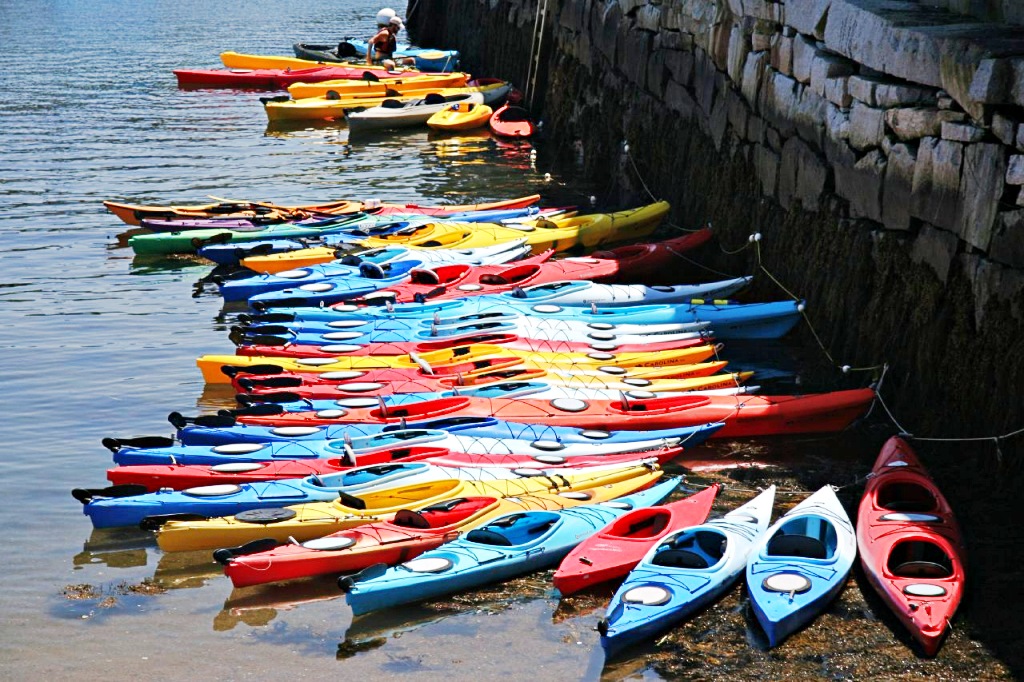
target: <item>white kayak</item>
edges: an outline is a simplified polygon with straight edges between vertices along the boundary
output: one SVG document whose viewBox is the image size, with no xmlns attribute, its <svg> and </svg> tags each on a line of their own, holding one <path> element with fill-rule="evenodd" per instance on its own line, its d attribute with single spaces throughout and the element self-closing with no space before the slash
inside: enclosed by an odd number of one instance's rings
<svg viewBox="0 0 1024 682">
<path fill-rule="evenodd" d="M 381 105 L 347 113 L 346 117 L 350 132 L 381 130 L 424 125 L 431 116 L 455 103 L 467 103 L 484 104 L 484 96 L 481 92 L 443 96 L 434 92 L 424 98 L 407 102 L 396 100 L 385 100 Z"/>
</svg>

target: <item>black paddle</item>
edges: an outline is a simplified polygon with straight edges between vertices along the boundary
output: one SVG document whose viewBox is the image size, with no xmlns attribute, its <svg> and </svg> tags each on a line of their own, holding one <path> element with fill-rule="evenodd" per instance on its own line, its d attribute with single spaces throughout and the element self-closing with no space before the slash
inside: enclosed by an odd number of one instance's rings
<svg viewBox="0 0 1024 682">
<path fill-rule="evenodd" d="M 142 519 L 139 524 L 140 529 L 146 531 L 155 531 L 168 522 L 175 521 L 207 521 L 210 517 L 195 514 L 183 513 L 174 513 L 176 514 L 154 515 L 148 516 Z"/>
<path fill-rule="evenodd" d="M 104 488 L 90 489 L 76 488 L 71 491 L 72 496 L 84 505 L 88 504 L 96 498 L 120 498 L 141 495 L 149 492 L 146 486 L 135 484 L 124 484 L 111 486 Z"/>
<path fill-rule="evenodd" d="M 385 574 L 388 568 L 388 564 L 384 563 L 378 563 L 370 566 L 357 573 L 347 576 L 341 576 L 338 580 L 338 585 L 341 590 L 346 593 L 350 592 L 357 582 L 377 578 Z"/>
<path fill-rule="evenodd" d="M 281 544 L 276 540 L 272 538 L 262 538 L 244 544 L 239 546 L 219 549 L 213 552 L 213 559 L 219 563 L 226 566 L 230 564 L 231 560 L 236 557 L 252 554 L 269 550 Z"/>
<path fill-rule="evenodd" d="M 118 438 L 105 438 L 101 441 L 103 446 L 115 454 L 125 447 L 148 449 L 151 448 L 160 448 L 173 446 L 175 443 L 174 439 L 162 436 L 142 436 L 144 437 L 128 438 L 124 439 Z"/>
</svg>

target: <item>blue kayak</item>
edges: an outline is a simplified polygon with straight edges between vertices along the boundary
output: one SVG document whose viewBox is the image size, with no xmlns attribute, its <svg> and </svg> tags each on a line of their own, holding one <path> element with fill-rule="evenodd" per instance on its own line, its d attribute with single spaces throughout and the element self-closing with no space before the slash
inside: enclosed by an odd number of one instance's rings
<svg viewBox="0 0 1024 682">
<path fill-rule="evenodd" d="M 791 634 L 811 621 L 844 587 L 856 556 L 856 538 L 852 524 L 831 486 L 825 486 L 785 514 L 763 536 L 751 553 L 746 570 L 747 583 L 755 616 L 765 631 L 770 646 L 776 646 Z"/>
<path fill-rule="evenodd" d="M 723 301 L 692 301 L 687 304 L 640 305 L 623 308 L 611 308 L 523 303 L 513 296 L 500 297 L 491 295 L 434 302 L 394 304 L 390 306 L 360 307 L 342 304 L 331 308 L 297 310 L 279 314 L 250 316 L 252 321 L 282 324 L 319 322 L 324 323 L 360 320 L 419 319 L 426 329 L 436 325 L 439 329 L 496 318 L 501 319 L 513 314 L 543 319 L 577 320 L 593 326 L 595 330 L 614 330 L 616 324 L 659 324 L 709 322 L 717 338 L 726 339 L 757 339 L 778 338 L 789 332 L 799 321 L 804 305 L 802 301 L 784 301 L 746 304 Z"/>
<path fill-rule="evenodd" d="M 354 424 L 342 426 L 271 427 L 247 425 L 220 428 L 201 426 L 189 426 L 179 431 L 180 445 L 161 437 L 129 440 L 105 439 L 104 443 L 113 453 L 116 464 L 217 464 L 231 461 L 254 462 L 281 459 L 296 459 L 338 456 L 344 452 L 343 444 L 348 440 L 359 452 L 361 447 L 367 451 L 409 446 L 450 446 L 444 434 L 459 438 L 452 450 L 467 451 L 478 449 L 479 443 L 491 445 L 498 451 L 513 454 L 531 454 L 536 451 L 560 453 L 574 446 L 587 446 L 603 452 L 620 452 L 674 444 L 692 447 L 701 444 L 724 424 L 718 423 L 664 430 L 643 432 L 583 430 L 504 422 L 491 418 L 466 417 L 435 420 L 406 426 Z"/>
<path fill-rule="evenodd" d="M 402 485 L 404 481 L 416 482 L 433 467 L 424 463 L 411 462 L 373 466 L 319 477 L 315 476 L 299 479 L 287 479 L 239 485 L 231 484 L 208 485 L 179 491 L 163 490 L 154 493 L 134 494 L 122 497 L 96 496 L 83 505 L 83 513 L 88 516 L 96 528 L 136 526 L 146 517 L 173 514 L 192 514 L 211 518 L 236 514 L 247 510 L 284 506 L 309 502 L 337 500 L 340 493 L 355 494 L 388 485 Z"/>
<path fill-rule="evenodd" d="M 633 509 L 656 505 L 676 488 L 680 479 L 670 479 L 643 491 L 600 504 L 586 505 L 558 511 L 529 511 L 501 516 L 438 549 L 427 552 L 412 560 L 390 568 L 379 565 L 369 568 L 358 574 L 341 578 L 339 582 L 355 615 L 380 609 L 442 596 L 555 565 L 578 544 L 616 518 Z"/>
<path fill-rule="evenodd" d="M 274 274 L 263 274 L 224 281 L 220 285 L 220 292 L 225 301 L 245 301 L 258 294 L 277 290 L 297 287 L 333 278 L 359 275 L 362 263 L 373 263 L 381 266 L 395 262 L 415 260 L 415 253 L 402 247 L 390 247 L 381 249 L 370 250 L 321 265 L 284 271 Z"/>
<path fill-rule="evenodd" d="M 261 309 L 287 307 L 313 307 L 330 305 L 349 299 L 365 297 L 380 289 L 384 289 L 408 281 L 411 271 L 422 266 L 422 260 L 411 259 L 381 263 L 365 260 L 359 264 L 357 273 L 325 279 L 294 287 L 266 291 L 252 295 L 248 300 L 250 305 Z"/>
<path fill-rule="evenodd" d="M 345 63 L 350 60 L 357 64 L 365 63 L 368 47 L 368 42 L 349 38 L 337 45 L 329 45 L 305 43 L 295 43 L 292 48 L 298 58 L 327 63 L 340 62 Z M 393 54 L 395 58 L 414 58 L 416 67 L 419 71 L 430 72 L 453 72 L 459 65 L 459 52 L 455 50 L 440 50 L 416 47 L 408 44 L 399 44 Z"/>
<path fill-rule="evenodd" d="M 720 518 L 683 529 L 666 537 L 646 554 L 617 590 L 598 629 L 607 656 L 611 656 L 624 647 L 652 637 L 718 600 L 744 571 L 750 550 L 769 526 L 776 487 L 772 486 L 752 500 Z"/>
</svg>

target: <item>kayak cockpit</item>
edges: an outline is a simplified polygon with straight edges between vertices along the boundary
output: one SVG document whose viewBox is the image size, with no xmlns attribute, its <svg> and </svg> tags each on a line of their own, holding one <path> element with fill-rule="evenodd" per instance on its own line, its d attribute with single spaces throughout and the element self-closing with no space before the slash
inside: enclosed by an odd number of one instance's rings
<svg viewBox="0 0 1024 682">
<path fill-rule="evenodd" d="M 934 543 L 920 539 L 899 542 L 893 546 L 888 558 L 886 568 L 889 573 L 898 578 L 909 578 L 913 579 L 924 578 L 936 579 L 952 577 L 954 571 L 952 561 L 948 554 L 940 547 Z"/>
<path fill-rule="evenodd" d="M 924 486 L 909 481 L 899 481 L 881 485 L 877 492 L 877 501 L 879 506 L 890 511 L 903 512 L 935 512 L 938 507 L 935 495 Z"/>
<path fill-rule="evenodd" d="M 603 535 L 611 537 L 626 539 L 646 539 L 656 537 L 666 530 L 671 519 L 671 513 L 663 509 L 653 509 L 649 508 L 635 511 L 616 520 Z"/>
<path fill-rule="evenodd" d="M 721 561 L 728 545 L 728 537 L 721 532 L 705 529 L 685 532 L 662 544 L 650 561 L 653 565 L 673 568 L 702 569 L 712 568 Z"/>
<path fill-rule="evenodd" d="M 773 535 L 766 545 L 765 552 L 766 558 L 791 557 L 809 560 L 831 561 L 835 558 L 838 545 L 838 535 L 832 523 L 822 517 L 814 516 L 805 516 L 793 519 L 782 525 Z"/>
</svg>

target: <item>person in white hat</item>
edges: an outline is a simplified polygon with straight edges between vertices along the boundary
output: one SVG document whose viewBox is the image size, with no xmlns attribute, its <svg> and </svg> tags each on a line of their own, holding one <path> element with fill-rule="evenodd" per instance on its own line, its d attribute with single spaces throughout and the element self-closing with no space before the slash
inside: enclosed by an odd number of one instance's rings
<svg viewBox="0 0 1024 682">
<path fill-rule="evenodd" d="M 395 60 L 394 53 L 397 49 L 397 33 L 404 28 L 404 22 L 391 10 L 386 8 L 377 13 L 378 31 L 368 42 L 368 47 L 366 57 L 367 64 L 380 63 L 390 70 L 395 68 L 397 64 L 410 65 L 415 64 L 415 60 L 411 58 L 406 58 L 399 60 Z"/>
</svg>

